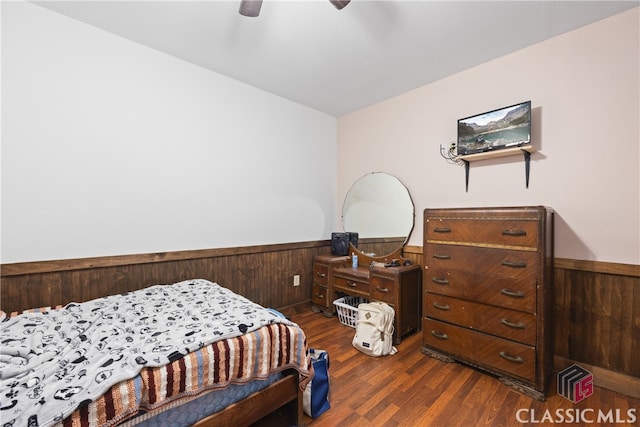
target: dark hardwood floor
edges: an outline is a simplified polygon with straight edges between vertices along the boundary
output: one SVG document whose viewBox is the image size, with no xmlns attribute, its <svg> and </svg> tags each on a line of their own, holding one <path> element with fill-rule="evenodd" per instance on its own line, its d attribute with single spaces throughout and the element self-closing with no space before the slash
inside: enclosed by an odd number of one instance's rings
<svg viewBox="0 0 640 427">
<path fill-rule="evenodd" d="M 518 393 L 495 378 L 472 368 L 454 363 L 445 363 L 421 354 L 421 333 L 410 335 L 397 346 L 398 354 L 379 358 L 368 357 L 356 350 L 350 343 L 356 330 L 341 324 L 336 317 L 329 318 L 308 310 L 290 317 L 304 329 L 310 347 L 327 350 L 330 358 L 331 409 L 316 419 L 305 416 L 305 424 L 312 427 L 335 426 L 546 426 L 569 425 L 640 425 L 640 399 L 636 399 L 596 386 L 592 395 L 575 404 L 557 393 L 554 381 L 546 401 L 541 402 Z"/>
</svg>

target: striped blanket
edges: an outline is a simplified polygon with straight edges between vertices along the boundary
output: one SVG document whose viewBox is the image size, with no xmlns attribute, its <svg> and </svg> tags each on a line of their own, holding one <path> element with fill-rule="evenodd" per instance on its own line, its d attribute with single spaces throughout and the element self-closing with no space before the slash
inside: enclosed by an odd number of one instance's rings
<svg viewBox="0 0 640 427">
<path fill-rule="evenodd" d="M 218 285 L 204 280 L 192 280 L 168 286 L 160 285 L 121 295 L 107 297 L 79 304 L 72 303 L 59 310 L 49 310 L 4 318 L 1 324 L 3 346 L 0 350 L 0 387 L 3 397 L 0 413 L 4 421 L 11 420 L 18 425 L 44 426 L 53 425 L 115 425 L 142 410 L 153 409 L 179 398 L 198 394 L 206 390 L 266 377 L 272 372 L 294 367 L 301 375 L 301 388 L 307 381 L 312 369 L 308 358 L 304 334 L 297 325 Z"/>
<path fill-rule="evenodd" d="M 141 411 L 159 411 L 165 407 L 170 407 L 172 402 L 191 396 L 196 396 L 207 390 L 226 388 L 230 384 L 236 384 L 248 382 L 254 379 L 264 379 L 272 373 L 294 368 L 301 374 L 301 389 L 305 388 L 313 372 L 307 352 L 304 332 L 297 326 L 273 324 L 236 338 L 217 342 L 189 354 L 183 358 L 163 367 L 143 369 L 136 377 L 116 385 L 98 399 L 78 409 L 56 427 L 89 426 L 113 426 L 132 417 Z"/>
</svg>

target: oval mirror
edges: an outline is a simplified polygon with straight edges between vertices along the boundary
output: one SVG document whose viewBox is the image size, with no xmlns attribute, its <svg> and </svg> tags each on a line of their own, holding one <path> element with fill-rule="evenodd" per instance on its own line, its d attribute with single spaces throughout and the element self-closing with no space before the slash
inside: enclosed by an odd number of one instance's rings
<svg viewBox="0 0 640 427">
<path fill-rule="evenodd" d="M 360 242 L 359 247 L 362 252 L 371 252 L 371 249 L 378 248 L 378 255 L 384 255 L 399 249 L 406 243 L 414 225 L 414 206 L 407 188 L 395 177 L 381 172 L 374 172 L 364 176 L 354 183 L 346 195 L 342 212 L 343 227 L 346 232 L 357 232 Z M 377 246 L 371 246 L 370 243 L 377 243 Z M 384 252 L 379 252 L 383 248 Z"/>
</svg>

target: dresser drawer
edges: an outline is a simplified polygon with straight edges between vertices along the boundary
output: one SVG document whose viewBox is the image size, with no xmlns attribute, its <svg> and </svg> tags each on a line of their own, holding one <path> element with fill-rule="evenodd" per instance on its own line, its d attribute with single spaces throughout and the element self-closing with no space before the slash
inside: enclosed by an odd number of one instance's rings
<svg viewBox="0 0 640 427">
<path fill-rule="evenodd" d="M 538 248 L 538 233 L 539 227 L 537 218 L 526 219 L 484 218 L 427 218 L 425 224 L 425 236 L 427 241 L 452 242 L 463 242 L 469 244 L 482 244 L 534 248 Z"/>
<path fill-rule="evenodd" d="M 429 317 L 488 333 L 494 335 L 534 346 L 536 342 L 536 316 L 530 313 L 501 308 L 431 293 L 427 293 L 424 300 L 424 314 Z"/>
<path fill-rule="evenodd" d="M 371 295 L 372 299 L 386 302 L 390 304 L 396 304 L 397 286 L 395 279 L 378 276 L 371 276 Z"/>
<path fill-rule="evenodd" d="M 475 349 L 474 340 L 469 337 L 469 330 L 425 317 L 422 324 L 423 342 L 427 346 L 444 352 L 454 356 L 462 357 L 468 359 L 472 359 L 475 354 Z"/>
<path fill-rule="evenodd" d="M 462 360 L 481 365 L 489 370 L 496 370 L 516 376 L 527 382 L 535 382 L 536 355 L 534 347 L 514 342 L 482 333 L 428 318 L 423 318 L 423 340 L 426 346 L 458 357 Z"/>
<path fill-rule="evenodd" d="M 327 286 L 328 284 L 328 278 L 329 268 L 327 265 L 314 263 L 313 266 L 313 283 L 315 283 Z"/>
<path fill-rule="evenodd" d="M 441 268 L 472 272 L 482 271 L 483 274 L 514 279 L 535 280 L 538 268 L 538 254 L 531 251 L 461 246 L 428 244 L 425 249 L 425 267 L 432 268 Z"/>
<path fill-rule="evenodd" d="M 498 278 L 480 273 L 473 273 L 437 268 L 430 269 L 424 271 L 424 286 L 425 292 L 429 292 L 456 297 L 532 313 L 536 311 L 536 281 L 516 280 L 505 278 Z"/>
<path fill-rule="evenodd" d="M 328 290 L 326 287 L 315 284 L 312 284 L 312 303 L 324 307 L 328 307 L 328 297 L 327 299 Z"/>
<path fill-rule="evenodd" d="M 368 298 L 369 296 L 369 282 L 367 281 L 356 280 L 352 278 L 346 278 L 342 277 L 334 276 L 334 290 L 338 290 L 342 289 L 349 294 L 361 294 Z"/>
</svg>

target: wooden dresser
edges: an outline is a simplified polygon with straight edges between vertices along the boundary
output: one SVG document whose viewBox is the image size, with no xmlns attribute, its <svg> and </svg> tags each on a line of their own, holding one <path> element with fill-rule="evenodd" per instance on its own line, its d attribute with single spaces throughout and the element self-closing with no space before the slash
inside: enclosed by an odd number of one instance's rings
<svg viewBox="0 0 640 427">
<path fill-rule="evenodd" d="M 552 339 L 550 317 L 552 306 L 553 232 L 553 211 L 547 207 L 528 207 L 439 209 L 424 209 L 423 334 L 423 353 L 447 361 L 462 361 L 496 375 L 505 383 L 538 400 L 544 400 L 552 371 Z"/>
<path fill-rule="evenodd" d="M 421 308 L 421 267 L 415 264 L 393 267 L 371 266 L 372 261 L 381 259 L 367 257 L 360 253 L 358 268 L 353 268 L 351 264 L 351 257 L 340 257 L 321 255 L 315 257 L 313 267 L 314 280 L 312 287 L 312 307 L 328 315 L 333 315 L 335 311 L 334 300 L 345 295 L 365 297 L 368 301 L 382 301 L 393 307 L 395 311 L 395 325 L 393 340 L 395 344 L 399 344 L 404 336 L 420 330 Z M 402 260 L 399 256 L 393 255 L 388 258 L 398 258 Z"/>
</svg>

